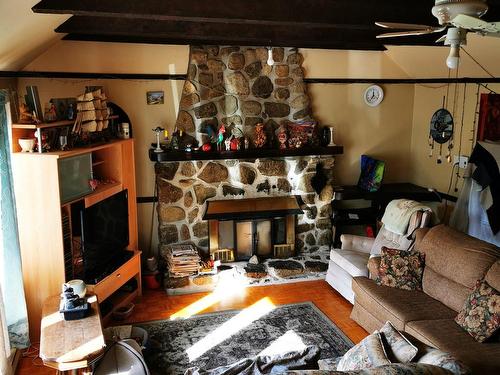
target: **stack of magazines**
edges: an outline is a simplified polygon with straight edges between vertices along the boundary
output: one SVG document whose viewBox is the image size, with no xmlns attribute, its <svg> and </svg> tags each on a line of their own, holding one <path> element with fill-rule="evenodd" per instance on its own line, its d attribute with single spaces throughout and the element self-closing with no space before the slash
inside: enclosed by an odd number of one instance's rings
<svg viewBox="0 0 500 375">
<path fill-rule="evenodd" d="M 200 257 L 196 249 L 193 245 L 170 245 L 167 249 L 165 256 L 168 267 L 169 277 L 182 277 L 199 274 L 198 273 L 200 262 Z"/>
</svg>

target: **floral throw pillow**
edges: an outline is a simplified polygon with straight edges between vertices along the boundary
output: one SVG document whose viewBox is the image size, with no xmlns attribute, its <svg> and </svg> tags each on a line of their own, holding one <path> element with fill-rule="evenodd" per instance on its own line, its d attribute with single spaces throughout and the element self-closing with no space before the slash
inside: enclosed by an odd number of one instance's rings
<svg viewBox="0 0 500 375">
<path fill-rule="evenodd" d="M 479 342 L 483 342 L 492 336 L 500 327 L 500 292 L 491 287 L 485 280 L 478 280 L 474 289 L 465 302 L 464 306 L 455 319 L 456 322 L 470 334 L 473 338 Z"/>
<path fill-rule="evenodd" d="M 418 348 L 414 345 L 402 334 L 394 327 L 390 321 L 387 321 L 384 325 L 380 330 L 380 332 L 385 340 L 387 351 L 388 356 L 392 362 L 406 363 L 410 362 L 414 359 L 418 352 Z"/>
<path fill-rule="evenodd" d="M 377 367 L 391 363 L 387 357 L 381 338 L 381 336 L 376 330 L 374 333 L 368 336 L 359 343 L 350 349 L 340 360 L 337 366 L 337 371 L 344 371 L 361 370 L 361 369 Z"/>
<path fill-rule="evenodd" d="M 425 262 L 425 255 L 414 250 L 410 252 L 406 251 L 382 247 L 381 260 L 379 268 L 379 274 L 376 280 L 377 284 L 407 290 L 422 290 L 422 279 Z"/>
</svg>

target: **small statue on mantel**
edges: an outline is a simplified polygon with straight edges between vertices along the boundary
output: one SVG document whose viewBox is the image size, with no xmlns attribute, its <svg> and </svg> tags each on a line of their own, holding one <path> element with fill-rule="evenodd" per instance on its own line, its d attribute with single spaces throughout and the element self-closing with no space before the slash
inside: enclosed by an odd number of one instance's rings
<svg viewBox="0 0 500 375">
<path fill-rule="evenodd" d="M 219 151 L 223 151 L 224 133 L 225 135 L 226 130 L 224 124 L 221 124 L 221 125 L 218 130 L 217 141 L 217 150 Z"/>
<path fill-rule="evenodd" d="M 255 125 L 255 135 L 254 144 L 256 148 L 261 148 L 266 144 L 267 138 L 267 137 L 264 130 L 264 125 L 263 123 L 259 123 Z"/>
<path fill-rule="evenodd" d="M 22 124 L 39 124 L 41 121 L 37 118 L 35 114 L 31 114 L 29 108 L 25 103 L 21 103 L 19 106 L 19 117 L 18 122 Z"/>
<path fill-rule="evenodd" d="M 286 126 L 283 124 L 279 127 L 278 132 L 279 149 L 286 149 L 287 147 L 286 142 L 287 144 L 287 139 L 288 139 Z"/>
</svg>

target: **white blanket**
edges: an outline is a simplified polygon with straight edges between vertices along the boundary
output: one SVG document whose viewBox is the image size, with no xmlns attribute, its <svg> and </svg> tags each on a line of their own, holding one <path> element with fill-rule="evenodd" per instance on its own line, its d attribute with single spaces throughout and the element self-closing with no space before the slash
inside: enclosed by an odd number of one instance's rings
<svg viewBox="0 0 500 375">
<path fill-rule="evenodd" d="M 408 234 L 407 233 L 409 222 L 412 214 L 418 211 L 431 211 L 431 208 L 419 202 L 406 199 L 398 199 L 390 202 L 387 206 L 381 222 L 385 225 L 386 229 L 397 234 L 402 235 Z"/>
</svg>

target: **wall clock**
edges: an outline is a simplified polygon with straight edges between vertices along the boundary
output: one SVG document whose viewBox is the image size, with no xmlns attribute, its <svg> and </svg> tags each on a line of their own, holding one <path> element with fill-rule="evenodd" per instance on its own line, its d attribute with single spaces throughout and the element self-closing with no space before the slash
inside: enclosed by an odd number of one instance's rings
<svg viewBox="0 0 500 375">
<path fill-rule="evenodd" d="M 372 107 L 375 107 L 379 105 L 383 100 L 384 96 L 384 92 L 383 90 L 380 86 L 376 85 L 372 85 L 365 90 L 364 95 L 364 100 L 366 104 Z"/>
</svg>

